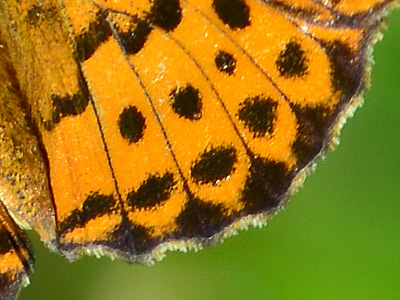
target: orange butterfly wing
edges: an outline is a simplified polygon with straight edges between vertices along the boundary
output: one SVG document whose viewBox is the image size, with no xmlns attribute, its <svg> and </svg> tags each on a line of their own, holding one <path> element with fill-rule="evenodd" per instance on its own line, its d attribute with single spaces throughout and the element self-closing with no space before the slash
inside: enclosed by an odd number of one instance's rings
<svg viewBox="0 0 400 300">
<path fill-rule="evenodd" d="M 161 258 L 166 250 L 196 248 L 216 242 L 249 225 L 258 226 L 286 204 L 288 198 L 299 186 L 315 160 L 335 145 L 337 134 L 347 118 L 361 102 L 362 93 L 368 83 L 371 47 L 379 37 L 379 28 L 389 8 L 398 3 L 390 0 L 360 1 L 319 1 L 209 0 L 105 1 L 101 0 L 27 1 L 18 4 L 11 0 L 0 2 L 0 19 L 13 21 L 0 23 L 2 36 L 8 48 L 7 52 L 24 95 L 21 108 L 33 125 L 24 132 L 36 143 L 38 131 L 48 163 L 48 172 L 51 189 L 47 186 L 44 163 L 39 153 L 36 165 L 28 168 L 27 174 L 37 167 L 42 182 L 27 176 L 26 184 L 45 192 L 29 191 L 30 198 L 22 206 L 45 210 L 47 214 L 23 212 L 17 218 L 20 224 L 26 222 L 38 231 L 45 242 L 71 260 L 85 253 L 119 256 L 128 260 L 149 263 Z M 16 204 L 6 204 L 7 209 L 12 211 Z M 1 96 L 9 92 L 3 88 Z"/>
</svg>

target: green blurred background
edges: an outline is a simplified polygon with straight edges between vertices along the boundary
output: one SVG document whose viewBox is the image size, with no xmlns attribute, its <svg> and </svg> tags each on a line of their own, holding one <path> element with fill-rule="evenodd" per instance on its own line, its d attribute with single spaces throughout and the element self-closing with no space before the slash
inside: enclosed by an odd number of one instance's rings
<svg viewBox="0 0 400 300">
<path fill-rule="evenodd" d="M 374 53 L 376 64 L 373 71 L 372 88 L 366 95 L 366 103 L 346 125 L 341 136 L 341 144 L 335 152 L 329 153 L 326 161 L 320 162 L 317 171 L 308 178 L 303 189 L 291 199 L 289 207 L 279 213 L 263 230 L 253 229 L 227 240 L 223 244 L 195 253 L 171 253 L 161 262 L 150 268 L 101 258 L 86 257 L 74 263 L 69 263 L 57 255 L 48 252 L 33 234 L 31 235 L 37 256 L 35 273 L 32 277 L 31 285 L 22 291 L 20 299 L 73 299 L 98 300 L 125 299 L 310 299 L 400 299 L 400 9 L 391 14 L 389 30 L 385 34 L 384 40 L 377 45 Z"/>
</svg>

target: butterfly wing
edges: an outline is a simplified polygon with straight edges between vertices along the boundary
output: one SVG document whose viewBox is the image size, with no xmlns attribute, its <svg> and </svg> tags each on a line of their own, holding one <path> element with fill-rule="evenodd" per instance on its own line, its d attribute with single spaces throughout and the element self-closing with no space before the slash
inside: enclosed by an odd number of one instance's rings
<svg viewBox="0 0 400 300">
<path fill-rule="evenodd" d="M 12 299 L 16 298 L 21 287 L 29 283 L 29 276 L 33 267 L 33 255 L 27 237 L 21 228 L 27 229 L 33 228 L 41 235 L 42 239 L 50 248 L 54 249 L 55 231 L 55 222 L 54 209 L 50 195 L 45 163 L 35 129 L 28 116 L 25 105 L 22 104 L 23 97 L 15 77 L 15 73 L 11 63 L 8 50 L 1 39 L 0 42 L 0 169 L 0 299 Z"/>
<path fill-rule="evenodd" d="M 360 98 L 368 80 L 371 47 L 377 39 L 380 25 L 387 10 L 396 1 L 290 1 L 232 0 L 84 1 L 33 1 L 17 10 L 10 0 L 0 2 L 0 17 L 16 20 L 14 24 L 2 24 L 21 88 L 25 92 L 49 161 L 49 174 L 56 209 L 59 250 L 71 259 L 84 253 L 117 255 L 135 261 L 150 262 L 161 257 L 167 249 L 198 248 L 212 243 L 250 225 L 260 225 L 286 203 L 288 197 L 300 184 L 310 166 L 330 147 L 345 120 L 361 102 Z"/>
<path fill-rule="evenodd" d="M 15 223 L 10 216 L 2 203 L 0 203 L 0 299 L 9 300 L 16 298 L 21 288 L 29 283 L 29 276 L 33 266 L 33 256 L 27 238 L 24 233 Z"/>
</svg>

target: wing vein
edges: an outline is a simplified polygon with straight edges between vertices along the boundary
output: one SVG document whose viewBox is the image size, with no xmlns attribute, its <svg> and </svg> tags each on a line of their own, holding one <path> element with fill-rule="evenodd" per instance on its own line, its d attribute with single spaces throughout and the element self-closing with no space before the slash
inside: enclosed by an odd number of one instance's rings
<svg viewBox="0 0 400 300">
<path fill-rule="evenodd" d="M 154 116 L 159 126 L 163 136 L 164 140 L 169 151 L 180 176 L 183 182 L 183 186 L 185 191 L 189 198 L 193 197 L 189 187 L 188 182 L 186 178 L 183 173 L 182 169 L 180 166 L 171 144 L 164 126 L 159 115 L 156 110 L 153 99 L 151 97 L 147 89 L 131 61 L 122 44 L 121 38 L 120 38 L 118 33 L 112 22 L 108 19 L 107 19 L 113 34 L 124 56 L 138 83 L 142 89 Z"/>
</svg>

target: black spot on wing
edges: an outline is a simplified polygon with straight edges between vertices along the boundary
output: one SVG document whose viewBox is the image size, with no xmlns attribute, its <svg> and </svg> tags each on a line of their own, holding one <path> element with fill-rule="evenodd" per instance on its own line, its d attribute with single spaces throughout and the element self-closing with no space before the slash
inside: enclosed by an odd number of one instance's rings
<svg viewBox="0 0 400 300">
<path fill-rule="evenodd" d="M 292 41 L 285 45 L 285 49 L 280 52 L 278 57 L 276 61 L 276 65 L 278 70 L 282 76 L 289 78 L 296 77 L 300 77 L 305 76 L 308 70 L 307 59 L 305 52 L 301 47 L 301 44 L 295 41 Z"/>
<path fill-rule="evenodd" d="M 86 31 L 81 34 L 75 38 L 75 53 L 76 57 L 79 62 L 83 62 L 90 58 L 100 45 L 106 41 L 112 36 L 112 32 L 110 26 L 106 20 L 107 16 L 105 12 L 99 12 L 95 20 L 90 23 Z"/>
<path fill-rule="evenodd" d="M 139 188 L 135 191 L 129 193 L 127 197 L 127 201 L 132 208 L 150 208 L 162 204 L 170 198 L 171 194 L 176 183 L 171 173 L 167 173 L 161 176 L 159 175 L 150 175 L 147 180 L 143 182 Z"/>
<path fill-rule="evenodd" d="M 126 54 L 130 55 L 137 54 L 144 46 L 147 39 L 149 35 L 153 29 L 147 21 L 143 20 L 139 20 L 133 30 L 126 32 L 118 32 L 118 37 L 122 47 L 126 53 Z"/>
<path fill-rule="evenodd" d="M 52 130 L 56 124 L 60 122 L 62 118 L 70 116 L 75 116 L 83 113 L 88 105 L 91 98 L 86 82 L 83 77 L 82 73 L 79 70 L 77 77 L 78 82 L 79 86 L 79 90 L 75 94 L 62 96 L 55 94 L 51 96 L 53 106 L 52 119 L 43 121 L 44 127 L 47 130 Z"/>
<path fill-rule="evenodd" d="M 95 218 L 112 212 L 116 207 L 116 201 L 112 195 L 106 195 L 100 194 L 96 192 L 88 196 L 83 204 L 82 209 L 76 209 L 72 211 L 70 215 L 60 223 L 59 228 L 59 233 L 64 234 L 70 231 L 75 228 L 83 227 L 86 223 Z"/>
<path fill-rule="evenodd" d="M 52 99 L 54 107 L 53 118 L 53 122 L 57 123 L 60 122 L 63 117 L 76 115 L 80 114 L 84 111 L 88 104 L 89 99 L 86 96 L 79 92 L 79 93 L 69 96 L 61 96 L 53 94 Z"/>
<path fill-rule="evenodd" d="M 326 52 L 330 60 L 331 70 L 331 74 L 332 82 L 334 89 L 338 90 L 343 92 L 343 94 L 354 93 L 358 87 L 361 81 L 361 78 L 364 73 L 362 64 L 357 64 L 360 60 L 355 59 L 354 53 L 352 52 L 350 47 L 344 43 L 337 40 L 332 42 L 327 43 L 323 43 Z"/>
<path fill-rule="evenodd" d="M 278 207 L 287 191 L 290 185 L 293 176 L 289 175 L 284 163 L 271 161 L 266 159 L 253 157 L 251 160 L 250 173 L 247 179 L 243 190 L 241 199 L 245 205 L 245 211 L 249 213 L 258 213 L 267 211 L 274 208 Z"/>
<path fill-rule="evenodd" d="M 258 138 L 265 136 L 267 132 L 272 135 L 274 128 L 274 121 L 276 118 L 276 111 L 277 103 L 271 99 L 266 97 L 260 96 L 251 98 L 247 98 L 240 106 L 238 113 L 239 118 L 253 135 Z"/>
<path fill-rule="evenodd" d="M 159 27 L 166 31 L 171 31 L 175 29 L 181 22 L 182 18 L 182 9 L 180 5 L 180 0 L 155 0 L 150 11 L 149 18 L 150 22 L 154 25 Z"/>
<path fill-rule="evenodd" d="M 125 139 L 130 143 L 137 143 L 143 136 L 145 128 L 146 128 L 145 119 L 142 113 L 134 106 L 130 106 L 125 108 L 121 114 L 120 114 L 118 122 L 118 126 L 120 130 L 121 136 Z"/>
<path fill-rule="evenodd" d="M 220 20 L 231 28 L 234 29 L 242 29 L 250 25 L 250 9 L 244 0 L 214 0 L 212 5 Z"/>
<path fill-rule="evenodd" d="M 232 54 L 228 53 L 224 51 L 219 51 L 216 56 L 215 59 L 215 63 L 219 71 L 225 73 L 229 75 L 233 74 L 236 68 L 236 63 L 237 61 Z"/>
<path fill-rule="evenodd" d="M 324 145 L 323 145 L 329 130 L 329 126 L 332 122 L 332 112 L 328 109 L 321 106 L 318 106 L 314 108 L 310 107 L 302 107 L 291 103 L 291 107 L 296 116 L 298 125 L 298 132 L 295 141 L 292 146 L 293 152 L 298 159 L 298 165 L 300 168 L 304 166 L 314 158 L 322 149 Z"/>
<path fill-rule="evenodd" d="M 13 250 L 14 249 L 12 244 L 10 238 L 9 234 L 5 231 L 1 229 L 0 230 L 0 256 L 4 254 Z"/>
<path fill-rule="evenodd" d="M 134 28 L 127 32 L 118 32 L 118 38 L 124 51 L 129 55 L 137 54 L 144 46 L 151 32 L 154 28 L 156 26 L 166 31 L 170 31 L 176 28 L 180 24 L 182 17 L 182 10 L 180 6 L 179 0 L 157 0 L 154 1 L 150 11 L 145 19 L 137 20 Z"/>
<path fill-rule="evenodd" d="M 225 216 L 223 208 L 219 205 L 215 205 L 211 203 L 202 201 L 194 198 L 188 201 L 185 208 L 176 219 L 176 223 L 179 229 L 178 237 L 193 238 L 207 238 L 212 237 L 216 233 L 229 224 L 231 220 Z"/>
<path fill-rule="evenodd" d="M 171 92 L 170 97 L 171 101 L 171 105 L 175 113 L 176 113 L 180 116 L 190 120 L 196 120 L 201 118 L 201 114 L 202 104 L 200 93 L 198 89 L 195 89 L 192 85 L 188 85 L 185 89 L 177 88 Z"/>
<path fill-rule="evenodd" d="M 138 225 L 129 223 L 128 221 L 124 221 L 117 230 L 113 232 L 111 238 L 101 243 L 105 245 L 114 250 L 121 251 L 123 256 L 128 256 L 128 260 L 132 256 L 139 256 L 143 254 L 147 253 L 160 243 L 160 238 L 151 238 L 148 231 L 145 227 Z"/>
<path fill-rule="evenodd" d="M 210 183 L 215 184 L 220 180 L 222 180 L 226 178 L 234 172 L 234 165 L 237 160 L 236 151 L 233 147 L 226 147 L 222 146 L 217 148 L 214 148 L 202 154 L 198 159 L 193 165 L 191 169 L 191 175 L 194 181 L 199 184 L 206 184 Z"/>
<path fill-rule="evenodd" d="M 131 224 L 124 217 L 118 228 L 116 229 L 103 240 L 98 240 L 91 242 L 86 245 L 94 249 L 100 247 L 120 256 L 130 262 L 136 261 L 140 261 L 144 254 L 148 254 L 155 247 L 160 243 L 160 238 L 155 238 L 151 237 L 148 231 L 145 227 L 135 224 Z M 59 250 L 67 254 L 74 253 L 77 249 L 79 251 L 82 247 L 82 245 L 78 243 L 63 243 L 59 245 Z"/>
</svg>

